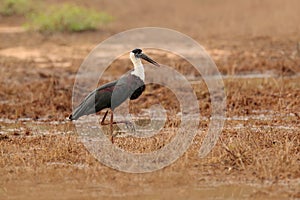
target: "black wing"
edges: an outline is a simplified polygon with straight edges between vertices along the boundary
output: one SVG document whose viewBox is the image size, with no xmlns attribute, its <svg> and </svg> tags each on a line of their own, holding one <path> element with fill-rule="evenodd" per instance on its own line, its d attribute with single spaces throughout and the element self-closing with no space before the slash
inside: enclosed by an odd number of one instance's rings
<svg viewBox="0 0 300 200">
<path fill-rule="evenodd" d="M 114 88 L 117 82 L 118 81 L 114 81 L 103 85 L 99 87 L 93 91 L 89 94 L 88 95 L 73 112 L 69 117 L 70 120 L 76 120 L 80 117 L 84 115 L 87 115 L 95 113 L 105 108 L 109 108 L 111 105 L 111 95 Z"/>
<path fill-rule="evenodd" d="M 131 94 L 130 100 L 135 100 L 136 99 L 143 93 L 145 89 L 145 85 L 143 83 L 143 85 L 136 89 L 132 95 Z"/>
<path fill-rule="evenodd" d="M 82 116 L 91 114 L 96 113 L 106 108 L 111 108 L 112 110 L 116 108 L 128 98 L 132 100 L 138 98 L 142 93 L 145 89 L 144 82 L 138 77 L 129 73 L 127 73 L 118 80 L 116 81 L 110 82 L 96 89 L 87 96 L 69 117 L 70 120 L 75 120 Z"/>
</svg>

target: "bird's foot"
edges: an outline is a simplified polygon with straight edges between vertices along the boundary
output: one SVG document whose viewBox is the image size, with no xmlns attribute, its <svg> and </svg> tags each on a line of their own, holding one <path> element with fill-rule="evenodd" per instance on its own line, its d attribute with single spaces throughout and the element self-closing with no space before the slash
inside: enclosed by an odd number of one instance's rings
<svg viewBox="0 0 300 200">
<path fill-rule="evenodd" d="M 137 131 L 136 130 L 134 125 L 135 124 L 130 121 L 117 121 L 119 122 L 114 122 L 114 124 L 125 124 L 126 128 L 133 132 Z"/>
<path fill-rule="evenodd" d="M 127 128 L 128 129 L 133 132 L 137 131 L 136 130 L 134 125 L 135 124 L 129 121 L 126 121 L 125 124 Z"/>
</svg>

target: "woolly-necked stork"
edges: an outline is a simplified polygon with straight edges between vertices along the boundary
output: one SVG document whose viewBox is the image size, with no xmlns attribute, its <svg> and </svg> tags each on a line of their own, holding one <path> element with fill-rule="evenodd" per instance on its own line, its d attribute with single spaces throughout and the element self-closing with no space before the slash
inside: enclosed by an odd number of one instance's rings
<svg viewBox="0 0 300 200">
<path fill-rule="evenodd" d="M 110 125 L 111 139 L 113 143 L 113 124 L 122 123 L 131 123 L 126 121 L 114 122 L 113 119 L 113 113 L 114 109 L 124 102 L 127 99 L 133 100 L 138 98 L 142 94 L 145 89 L 144 81 L 145 77 L 144 68 L 141 59 L 143 59 L 154 65 L 159 66 L 159 64 L 143 53 L 141 49 L 135 49 L 130 52 L 130 58 L 134 66 L 134 69 L 124 75 L 118 80 L 107 83 L 99 87 L 86 96 L 85 98 L 73 112 L 69 117 L 70 120 L 76 120 L 82 116 L 91 114 L 96 113 L 104 109 L 109 108 L 111 112 L 111 116 L 110 123 L 105 123 L 105 119 L 107 115 L 109 110 L 106 111 L 101 122 L 101 125 Z"/>
</svg>

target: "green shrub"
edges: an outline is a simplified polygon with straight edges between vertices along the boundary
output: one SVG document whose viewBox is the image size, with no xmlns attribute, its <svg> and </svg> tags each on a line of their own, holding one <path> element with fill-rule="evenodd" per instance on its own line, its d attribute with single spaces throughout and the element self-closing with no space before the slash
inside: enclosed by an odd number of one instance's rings
<svg viewBox="0 0 300 200">
<path fill-rule="evenodd" d="M 0 14 L 4 16 L 19 15 L 24 15 L 31 11 L 33 4 L 31 0 L 0 0 Z"/>
<path fill-rule="evenodd" d="M 49 7 L 45 10 L 35 13 L 31 13 L 28 17 L 28 21 L 25 26 L 30 29 L 37 30 L 43 32 L 57 32 L 57 31 L 61 32 L 65 31 L 76 32 L 88 30 L 93 30 L 97 29 L 101 25 L 106 24 L 112 20 L 111 16 L 105 13 L 96 11 L 70 4 L 64 4 L 62 5 L 58 5 Z"/>
</svg>

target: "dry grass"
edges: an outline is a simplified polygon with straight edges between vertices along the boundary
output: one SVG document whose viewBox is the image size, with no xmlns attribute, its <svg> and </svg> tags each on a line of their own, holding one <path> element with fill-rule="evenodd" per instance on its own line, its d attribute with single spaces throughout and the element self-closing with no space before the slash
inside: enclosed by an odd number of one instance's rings
<svg viewBox="0 0 300 200">
<path fill-rule="evenodd" d="M 216 185 L 221 182 L 255 183 L 266 184 L 261 191 L 271 190 L 267 185 L 282 185 L 283 191 L 278 193 L 282 196 L 297 196 L 296 184 L 292 181 L 298 179 L 300 175 L 299 165 L 300 157 L 299 149 L 300 139 L 299 128 L 290 130 L 264 126 L 262 120 L 249 120 L 239 129 L 234 128 L 241 121 L 229 120 L 226 124 L 219 142 L 207 158 L 201 159 L 197 156 L 199 147 L 203 136 L 198 135 L 194 140 L 193 144 L 183 157 L 170 166 L 160 171 L 141 176 L 121 173 L 108 168 L 97 162 L 78 140 L 72 124 L 51 125 L 47 123 L 41 127 L 34 129 L 35 126 L 22 123 L 8 127 L 9 125 L 2 123 L 2 130 L 16 128 L 21 131 L 13 131 L 1 136 L 0 141 L 0 164 L 1 184 L 10 183 L 18 184 L 27 181 L 35 183 L 42 182 L 50 184 L 58 184 L 62 181 L 72 187 L 84 186 L 89 187 L 90 183 L 97 183 L 114 184 L 115 191 L 125 194 L 134 193 L 137 188 L 130 185 L 139 183 L 138 188 L 148 187 L 150 191 L 156 191 L 162 185 L 167 188 L 174 188 L 183 186 L 192 188 L 197 187 L 203 182 Z M 123 149 L 133 152 L 146 152 L 161 148 L 168 142 L 168 133 L 166 132 L 149 139 L 115 138 L 116 145 Z M 110 185 L 103 186 L 101 195 L 110 195 Z M 276 118 L 277 123 L 282 124 L 288 122 L 280 118 Z M 291 127 L 298 125 L 290 123 Z M 42 135 L 45 130 L 49 131 Z M 172 183 L 167 180 L 173 179 Z"/>
<path fill-rule="evenodd" d="M 21 63 L 20 67 L 11 68 L 8 64 L 15 65 L 14 59 L 8 61 L 4 58 L 2 72 L 3 76 L 0 95 L 2 102 L 0 109 L 3 117 L 14 119 L 21 117 L 28 117 L 36 120 L 40 118 L 50 122 L 54 120 L 62 122 L 54 126 L 45 122 L 40 126 L 37 121 L 10 123 L 1 122 L 0 153 L 0 183 L 6 186 L 9 191 L 16 191 L 12 194 L 26 193 L 27 189 L 33 187 L 29 184 L 47 183 L 49 187 L 62 181 L 62 185 L 56 187 L 66 188 L 68 184 L 75 191 L 80 185 L 84 185 L 82 190 L 92 187 L 91 183 L 107 183 L 100 190 L 102 195 L 110 196 L 113 190 L 114 195 L 119 192 L 125 194 L 135 193 L 138 189 L 131 184 L 138 184 L 140 189 L 149 188 L 150 194 L 162 187 L 172 188 L 183 187 L 197 188 L 205 182 L 211 185 L 216 185 L 221 182 L 252 183 L 261 184 L 258 193 L 251 193 L 256 197 L 269 196 L 274 193 L 274 185 L 283 189 L 278 192 L 280 197 L 298 197 L 297 182 L 300 175 L 300 151 L 299 103 L 300 85 L 296 78 L 279 72 L 277 76 L 269 78 L 230 78 L 224 79 L 225 88 L 227 99 L 227 115 L 229 119 L 226 123 L 221 138 L 208 157 L 200 160 L 197 153 L 204 135 L 199 135 L 195 138 L 191 147 L 181 158 L 172 165 L 160 171 L 143 176 L 126 174 L 109 169 L 98 162 L 93 157 L 78 140 L 75 129 L 71 123 L 63 124 L 63 120 L 71 111 L 71 88 L 74 78 L 70 75 L 74 73 L 74 68 L 61 69 L 37 68 L 32 71 L 23 70 L 23 65 L 34 63 Z M 169 113 L 165 131 L 149 139 L 139 139 L 131 137 L 119 137 L 115 139 L 116 145 L 127 151 L 138 153 L 149 152 L 159 149 L 171 141 L 175 133 L 176 128 L 180 123 L 180 119 L 176 118 L 179 107 L 178 102 L 170 90 L 151 83 L 143 96 L 131 104 L 130 112 L 139 113 L 144 108 L 148 108 L 154 104 L 161 103 Z M 199 101 L 200 112 L 203 117 L 210 117 L 211 110 L 209 93 L 204 82 L 200 81 L 192 85 Z M 117 69 L 124 65 L 123 60 L 114 62 L 107 73 L 115 72 L 114 77 L 118 77 Z M 185 61 L 175 66 L 181 73 L 188 74 L 190 67 Z M 201 131 L 206 131 L 208 126 L 208 120 L 201 120 L 199 127 Z M 18 185 L 22 182 L 26 191 L 14 189 L 13 184 Z M 18 77 L 18 81 L 12 82 L 6 77 Z M 159 95 L 152 95 L 152 91 L 158 91 Z M 70 192 L 67 196 L 72 196 L 74 192 Z M 66 192 L 61 188 L 60 193 Z M 101 85 L 105 80 L 100 80 Z"/>
</svg>

